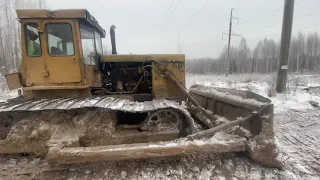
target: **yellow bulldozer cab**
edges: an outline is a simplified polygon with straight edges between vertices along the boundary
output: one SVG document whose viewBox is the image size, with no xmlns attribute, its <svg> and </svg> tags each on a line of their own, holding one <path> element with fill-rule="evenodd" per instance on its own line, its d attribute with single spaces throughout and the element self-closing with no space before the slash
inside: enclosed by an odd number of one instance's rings
<svg viewBox="0 0 320 180">
<path fill-rule="evenodd" d="M 75 86 L 85 86 L 90 83 L 85 78 L 86 71 L 90 71 L 91 68 L 85 66 L 93 66 L 94 64 L 89 56 L 90 52 L 102 52 L 101 38 L 105 36 L 105 31 L 101 28 L 93 17 L 87 10 L 59 10 L 55 11 L 43 10 L 35 10 L 17 9 L 17 15 L 21 23 L 21 40 L 23 68 L 19 70 L 25 74 L 23 87 L 32 87 L 32 89 L 36 89 L 41 86 L 54 87 L 63 84 L 70 87 Z"/>
</svg>

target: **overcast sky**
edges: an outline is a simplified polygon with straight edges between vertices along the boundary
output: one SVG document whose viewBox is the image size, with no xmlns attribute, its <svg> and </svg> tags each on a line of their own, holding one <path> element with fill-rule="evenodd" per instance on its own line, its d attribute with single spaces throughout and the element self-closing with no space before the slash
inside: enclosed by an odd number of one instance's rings
<svg viewBox="0 0 320 180">
<path fill-rule="evenodd" d="M 173 0 L 47 0 L 47 5 L 49 9 L 81 8 L 86 8 L 98 20 L 100 25 L 107 31 L 107 36 L 104 42 L 110 49 L 109 28 L 112 24 L 116 24 L 116 37 L 118 53 L 124 54 L 131 53 L 135 54 L 140 53 L 144 54 L 151 53 L 178 53 L 178 35 L 181 30 L 208 0 L 180 0 L 175 0 L 171 11 L 177 6 L 173 14 L 169 13 L 170 19 L 163 22 L 164 17 L 170 6 Z M 184 30 L 180 34 L 181 53 L 186 54 L 187 58 L 206 57 L 217 57 L 227 42 L 227 37 L 222 40 L 221 33 L 227 32 L 229 24 L 230 9 L 235 7 L 234 16 L 240 17 L 240 25 L 234 20 L 234 32 L 238 34 L 242 34 L 247 40 L 249 46 L 254 47 L 259 40 L 267 36 L 278 41 L 280 36 L 283 10 L 276 11 L 267 15 L 260 16 L 277 9 L 282 8 L 284 4 L 284 0 L 211 0 Z M 296 4 L 295 7 L 294 18 L 301 17 L 301 18 L 294 20 L 293 31 L 302 28 L 302 32 L 320 31 L 320 0 L 295 0 Z M 238 45 L 240 41 L 240 37 L 232 37 L 232 45 Z M 315 25 L 319 25 L 312 28 L 305 28 Z M 276 26 L 264 28 L 275 24 Z"/>
</svg>

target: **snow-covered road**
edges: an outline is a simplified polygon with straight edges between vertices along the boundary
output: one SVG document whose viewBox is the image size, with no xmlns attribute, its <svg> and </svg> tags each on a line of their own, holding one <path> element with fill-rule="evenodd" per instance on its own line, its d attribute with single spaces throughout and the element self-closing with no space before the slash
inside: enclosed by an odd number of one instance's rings
<svg viewBox="0 0 320 180">
<path fill-rule="evenodd" d="M 282 159 L 284 162 L 286 170 L 287 169 L 295 174 L 297 178 L 308 179 L 320 179 L 320 113 L 319 109 L 312 110 L 308 109 L 306 110 L 289 110 L 276 114 L 275 119 L 275 126 L 276 136 L 279 142 L 279 144 L 283 156 Z"/>
</svg>

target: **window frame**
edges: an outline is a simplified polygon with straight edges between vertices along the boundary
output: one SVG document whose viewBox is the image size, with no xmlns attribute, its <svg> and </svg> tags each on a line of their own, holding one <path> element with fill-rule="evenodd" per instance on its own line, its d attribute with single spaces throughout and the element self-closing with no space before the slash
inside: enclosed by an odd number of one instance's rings
<svg viewBox="0 0 320 180">
<path fill-rule="evenodd" d="M 99 54 L 103 55 L 103 51 L 102 40 L 101 35 L 98 31 L 97 32 L 95 28 L 94 31 L 94 35 L 95 43 L 96 53 L 98 53 L 97 50 L 97 45 L 98 43 L 96 41 L 96 32 L 99 36 L 100 40 L 99 46 L 101 47 L 101 53 Z"/>
<path fill-rule="evenodd" d="M 52 57 L 66 57 L 75 56 L 76 52 L 75 51 L 75 41 L 74 37 L 73 28 L 72 24 L 68 22 L 48 22 L 46 23 L 45 24 L 45 30 L 47 45 L 47 52 L 48 52 L 47 54 Z M 48 25 L 52 25 L 53 24 L 66 24 L 70 26 L 71 30 L 72 39 L 73 47 L 73 54 L 71 55 L 53 55 L 50 53 L 49 44 L 48 28 L 47 27 Z"/>
<path fill-rule="evenodd" d="M 39 31 L 38 30 L 38 34 L 36 35 L 38 35 L 40 50 L 40 55 L 32 56 L 29 55 L 28 51 L 29 51 L 27 39 L 28 37 L 27 31 L 25 30 L 27 30 L 27 26 L 31 24 L 33 24 L 37 25 L 37 29 L 38 28 L 40 27 L 38 23 L 36 22 L 26 22 L 28 23 L 24 23 L 23 27 L 24 37 L 24 41 L 25 45 L 26 53 L 27 56 L 32 58 L 33 57 L 41 57 L 43 55 L 42 48 L 41 39 Z"/>
<path fill-rule="evenodd" d="M 95 28 L 90 25 L 88 25 L 84 23 L 79 23 L 79 27 L 80 37 L 81 47 L 82 51 L 81 51 L 83 59 L 83 63 L 88 66 L 95 66 L 96 64 L 97 63 L 90 60 L 90 64 L 87 64 L 85 60 L 85 57 L 83 51 L 84 53 L 83 49 L 84 51 L 81 35 L 82 37 L 81 30 L 81 29 L 85 29 L 86 30 L 90 29 L 92 30 L 93 38 L 93 45 L 95 55 L 97 52 L 96 46 L 95 35 Z M 82 26 L 86 28 L 84 28 L 80 27 Z"/>
</svg>

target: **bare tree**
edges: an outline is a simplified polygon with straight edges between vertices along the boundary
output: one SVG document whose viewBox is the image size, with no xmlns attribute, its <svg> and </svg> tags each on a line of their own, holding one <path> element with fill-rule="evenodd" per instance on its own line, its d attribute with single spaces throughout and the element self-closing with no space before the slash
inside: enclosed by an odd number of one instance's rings
<svg viewBox="0 0 320 180">
<path fill-rule="evenodd" d="M 280 43 L 270 39 L 264 39 L 259 41 L 252 51 L 248 47 L 246 39 L 242 38 L 241 42 L 238 47 L 230 46 L 230 73 L 250 73 L 248 72 L 266 73 L 275 72 L 277 69 L 279 59 Z M 316 72 L 320 72 L 320 36 L 316 33 L 310 33 L 306 36 L 300 32 L 297 35 L 292 37 L 291 46 L 291 50 L 289 56 L 289 67 L 290 72 L 302 71 L 300 70 L 305 68 L 305 71 Z M 207 73 L 223 73 L 228 56 L 227 55 L 227 48 L 225 47 L 221 52 L 217 59 L 208 58 L 204 58 L 189 60 L 187 60 L 187 71 L 193 73 L 198 73 L 202 74 Z"/>
<path fill-rule="evenodd" d="M 5 67 L 5 73 L 10 73 L 17 70 L 21 60 L 21 50 L 20 29 L 20 25 L 17 19 L 15 9 L 20 8 L 41 8 L 45 7 L 45 2 L 42 0 L 1 0 L 0 3 L 0 67 Z"/>
<path fill-rule="evenodd" d="M 237 64 L 238 68 L 238 72 L 243 73 L 248 73 L 250 68 L 250 60 L 251 58 L 249 57 L 251 53 L 251 51 L 247 44 L 247 40 L 243 37 L 241 40 L 241 43 L 239 44 L 238 55 Z"/>
</svg>

